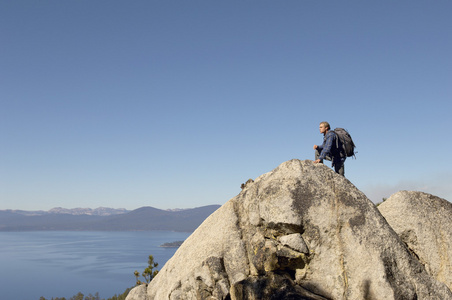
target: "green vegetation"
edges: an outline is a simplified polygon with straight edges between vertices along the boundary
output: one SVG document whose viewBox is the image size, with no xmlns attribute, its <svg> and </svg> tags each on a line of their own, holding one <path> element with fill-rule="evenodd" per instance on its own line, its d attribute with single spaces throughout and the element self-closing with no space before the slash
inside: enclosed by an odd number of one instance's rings
<svg viewBox="0 0 452 300">
<path fill-rule="evenodd" d="M 112 297 L 107 299 L 100 298 L 99 293 L 95 293 L 95 295 L 90 294 L 86 296 L 80 292 L 70 298 L 60 297 L 54 297 L 47 299 L 41 296 L 38 300 L 125 300 L 128 294 L 132 288 L 127 288 L 123 294 L 117 295 L 116 294 Z M 136 285 L 144 284 L 148 285 L 157 274 L 159 270 L 154 270 L 158 265 L 158 263 L 154 261 L 153 255 L 149 255 L 148 260 L 148 267 L 146 267 L 142 274 L 146 282 L 142 282 L 138 279 L 139 275 L 139 271 L 135 271 L 134 274 L 136 278 Z"/>
<path fill-rule="evenodd" d="M 158 263 L 154 262 L 154 259 L 152 255 L 149 255 L 148 260 L 148 267 L 146 268 L 145 269 L 141 275 L 144 277 L 146 285 L 150 283 L 154 277 L 158 274 L 158 270 L 152 270 L 158 266 Z M 140 275 L 138 271 L 137 270 L 134 273 L 135 278 L 136 276 L 136 285 L 139 285 L 144 283 L 140 281 L 139 278 Z"/>
<path fill-rule="evenodd" d="M 376 206 L 378 206 L 382 203 L 388 199 L 386 198 L 382 198 L 382 202 L 380 202 L 376 203 Z"/>
<path fill-rule="evenodd" d="M 123 294 L 117 295 L 116 294 L 112 297 L 107 299 L 101 298 L 99 297 L 99 293 L 95 293 L 95 295 L 90 294 L 86 296 L 84 296 L 84 294 L 80 292 L 73 296 L 69 298 L 61 297 L 53 297 L 49 299 L 45 299 L 47 298 L 41 296 L 38 300 L 125 300 L 131 288 L 127 288 Z"/>
</svg>

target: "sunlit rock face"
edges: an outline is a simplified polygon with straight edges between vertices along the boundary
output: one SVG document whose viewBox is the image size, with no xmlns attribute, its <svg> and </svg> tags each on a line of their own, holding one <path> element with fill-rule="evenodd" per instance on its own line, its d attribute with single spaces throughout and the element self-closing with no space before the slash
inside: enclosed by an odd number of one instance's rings
<svg viewBox="0 0 452 300">
<path fill-rule="evenodd" d="M 262 175 L 244 186 L 240 194 L 230 200 L 205 220 L 198 228 L 182 245 L 147 288 L 143 286 L 137 288 L 130 293 L 127 300 L 149 300 L 230 299 L 234 300 L 297 299 L 452 299 L 452 294 L 447 286 L 429 274 L 391 227 L 372 202 L 349 181 L 322 164 L 315 164 L 311 161 L 290 160 L 282 164 L 272 171 Z"/>
<path fill-rule="evenodd" d="M 399 191 L 378 206 L 379 210 L 409 249 L 419 260 L 429 274 L 439 281 L 445 283 L 452 291 L 452 204 L 446 200 L 432 195 L 421 192 L 407 191 Z"/>
</svg>

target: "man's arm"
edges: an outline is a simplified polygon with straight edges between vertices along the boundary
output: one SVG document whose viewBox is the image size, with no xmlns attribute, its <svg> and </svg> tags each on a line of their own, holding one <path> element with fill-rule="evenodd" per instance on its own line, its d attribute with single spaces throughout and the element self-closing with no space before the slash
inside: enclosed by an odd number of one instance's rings
<svg viewBox="0 0 452 300">
<path fill-rule="evenodd" d="M 332 133 L 328 133 L 326 137 L 326 140 L 322 149 L 320 154 L 319 159 L 321 161 L 329 154 L 330 154 L 333 143 L 334 138 L 334 134 Z"/>
<path fill-rule="evenodd" d="M 317 151 L 321 152 L 323 148 L 323 145 L 314 145 L 314 147 L 312 148 L 319 150 Z"/>
<path fill-rule="evenodd" d="M 319 151 L 317 152 L 321 152 L 323 148 L 323 145 L 315 145 L 314 144 L 313 149 Z M 320 163 L 321 161 L 322 160 L 318 159 L 313 162 L 315 163 Z"/>
</svg>

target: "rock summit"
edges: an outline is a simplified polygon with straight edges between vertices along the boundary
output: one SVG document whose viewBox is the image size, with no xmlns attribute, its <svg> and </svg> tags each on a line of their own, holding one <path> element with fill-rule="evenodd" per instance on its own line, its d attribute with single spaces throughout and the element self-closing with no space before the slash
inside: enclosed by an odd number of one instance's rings
<svg viewBox="0 0 452 300">
<path fill-rule="evenodd" d="M 451 258 L 451 222 L 452 208 L 445 204 L 443 209 L 446 217 L 437 222 L 445 223 L 438 233 L 423 232 L 420 227 L 404 222 L 403 209 L 396 205 L 401 200 L 389 198 L 382 206 L 382 212 L 361 192 L 349 181 L 322 164 L 315 164 L 309 160 L 302 161 L 294 159 L 283 163 L 271 172 L 264 174 L 244 186 L 241 192 L 208 217 L 181 246 L 147 287 L 143 285 L 136 287 L 129 294 L 126 300 L 153 300 L 228 299 L 232 300 L 301 299 L 436 299 L 441 300 L 452 299 L 450 262 Z M 435 217 L 427 215 L 437 211 L 427 210 L 425 220 Z M 409 211 L 413 220 L 417 218 L 414 209 Z M 440 225 L 430 223 L 432 231 Z"/>
</svg>

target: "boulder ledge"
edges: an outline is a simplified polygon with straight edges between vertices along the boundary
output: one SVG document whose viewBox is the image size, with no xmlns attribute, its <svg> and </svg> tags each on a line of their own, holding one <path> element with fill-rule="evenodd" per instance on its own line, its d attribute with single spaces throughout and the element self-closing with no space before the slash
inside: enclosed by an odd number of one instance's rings
<svg viewBox="0 0 452 300">
<path fill-rule="evenodd" d="M 384 202 L 378 206 L 379 210 L 409 249 L 418 259 L 425 268 L 428 273 L 439 281 L 445 283 L 452 291 L 452 204 L 446 200 L 423 192 L 407 191 L 400 191 L 393 195 Z"/>
<path fill-rule="evenodd" d="M 309 160 L 302 161 L 294 159 L 283 163 L 271 172 L 262 175 L 245 186 L 241 192 L 208 217 L 182 245 L 147 287 L 141 286 L 131 291 L 126 300 L 152 300 L 229 299 L 233 300 L 304 299 L 452 299 L 452 293 L 439 277 L 428 271 L 388 223 L 374 204 L 349 181 L 322 164 L 315 164 Z"/>
</svg>

